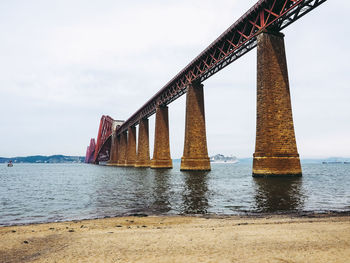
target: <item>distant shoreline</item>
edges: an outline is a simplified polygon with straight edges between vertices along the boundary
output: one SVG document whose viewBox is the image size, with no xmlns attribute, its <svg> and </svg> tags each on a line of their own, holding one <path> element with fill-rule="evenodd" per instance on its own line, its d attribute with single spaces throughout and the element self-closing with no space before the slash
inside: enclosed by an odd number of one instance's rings
<svg viewBox="0 0 350 263">
<path fill-rule="evenodd" d="M 11 160 L 14 164 L 17 163 L 80 163 L 84 162 L 85 158 L 86 157 L 80 156 L 75 156 L 55 155 L 47 156 L 37 155 L 33 155 L 35 156 L 17 157 L 8 158 L 6 157 L 0 157 L 0 163 L 7 163 Z"/>
<path fill-rule="evenodd" d="M 11 160 L 14 164 L 19 163 L 36 163 L 40 164 L 49 163 L 84 163 L 86 157 L 82 156 L 76 156 L 56 155 L 46 156 L 38 155 L 33 156 L 19 157 L 0 157 L 0 163 L 7 163 Z M 300 160 L 302 164 L 350 164 L 350 158 L 340 157 L 329 157 L 331 158 L 317 159 L 304 158 Z M 249 157 L 250 158 L 237 158 L 237 162 L 225 162 L 228 164 L 251 164 L 253 161 L 253 159 Z M 176 163 L 181 162 L 181 159 L 174 158 L 172 161 Z M 210 162 L 213 164 L 219 163 L 221 162 Z"/>
<path fill-rule="evenodd" d="M 0 229 L 3 227 L 28 226 L 32 226 L 46 224 L 62 223 L 91 221 L 92 220 L 115 219 L 129 217 L 136 217 L 140 218 L 145 217 L 165 217 L 169 218 L 184 217 L 192 217 L 210 219 L 240 218 L 251 219 L 256 219 L 268 217 L 277 217 L 300 218 L 298 219 L 307 218 L 320 218 L 343 217 L 350 217 L 350 209 L 346 211 L 298 211 L 264 212 L 233 214 L 217 214 L 213 213 L 203 214 L 149 214 L 140 213 L 128 214 L 124 214 L 113 216 L 106 216 L 87 218 L 76 219 L 56 220 L 38 222 L 30 223 L 6 224 L 0 225 Z"/>
</svg>

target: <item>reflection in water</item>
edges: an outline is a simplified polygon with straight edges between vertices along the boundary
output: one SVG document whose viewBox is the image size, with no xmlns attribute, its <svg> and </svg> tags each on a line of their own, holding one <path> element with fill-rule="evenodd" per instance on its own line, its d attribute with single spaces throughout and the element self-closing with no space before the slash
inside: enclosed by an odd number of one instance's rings
<svg viewBox="0 0 350 263">
<path fill-rule="evenodd" d="M 149 198 L 149 194 L 152 190 L 153 182 L 153 178 L 152 174 L 150 170 L 146 168 L 138 168 L 133 171 L 132 176 L 128 177 L 129 183 L 126 187 L 128 187 L 128 193 L 129 197 L 128 200 L 124 200 L 128 203 L 132 204 L 132 208 L 129 213 L 144 213 L 148 211 L 151 203 L 151 199 Z"/>
<path fill-rule="evenodd" d="M 90 200 L 88 206 L 97 209 L 94 211 L 101 213 L 105 213 L 106 208 L 109 207 L 112 212 L 109 215 L 141 213 L 148 211 L 150 205 L 151 199 L 147 197 L 152 190 L 153 178 L 149 169 L 139 168 L 129 172 L 127 168 L 107 167 L 100 167 L 100 169 L 104 169 L 108 171 L 95 178 L 94 185 L 94 192 L 91 193 Z"/>
<path fill-rule="evenodd" d="M 161 170 L 155 169 L 154 172 L 154 181 L 152 194 L 154 199 L 153 203 L 151 207 L 152 212 L 157 213 L 165 213 L 171 210 L 171 208 L 169 200 L 169 192 L 170 188 L 169 183 L 169 171 L 167 170 Z"/>
<path fill-rule="evenodd" d="M 350 211 L 350 165 L 338 164 L 303 164 L 303 178 L 251 178 L 251 164 L 221 164 L 213 165 L 211 173 L 191 172 L 180 172 L 180 162 L 174 162 L 174 169 L 164 170 L 151 169 L 115 167 L 81 164 L 16 164 L 12 169 L 0 164 L 0 225 L 48 222 L 60 220 L 77 220 L 108 216 L 120 216 L 138 213 L 153 214 L 213 213 L 222 214 L 238 214 L 266 212 L 337 211 Z"/>
<path fill-rule="evenodd" d="M 195 171 L 189 172 L 183 172 L 184 175 L 185 185 L 183 192 L 183 213 L 190 214 L 203 214 L 207 213 L 208 206 L 208 198 L 207 194 L 208 190 L 207 179 L 208 181 L 208 176 L 207 176 L 209 172 Z"/>
<path fill-rule="evenodd" d="M 267 212 L 290 211 L 297 211 L 303 209 L 304 200 L 304 196 L 302 192 L 302 177 L 269 177 L 267 178 L 254 178 L 255 188 L 255 194 L 256 208 L 258 212 Z"/>
</svg>

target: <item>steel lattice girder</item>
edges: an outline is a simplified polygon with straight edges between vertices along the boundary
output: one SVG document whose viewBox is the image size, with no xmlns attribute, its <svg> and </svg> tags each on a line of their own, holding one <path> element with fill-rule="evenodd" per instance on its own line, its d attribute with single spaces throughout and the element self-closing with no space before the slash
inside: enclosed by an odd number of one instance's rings
<svg viewBox="0 0 350 263">
<path fill-rule="evenodd" d="M 112 133 L 112 127 L 114 120 L 109 116 L 105 116 L 104 114 L 101 118 L 100 123 L 95 149 L 94 156 L 94 162 L 96 162 L 98 158 L 98 156 L 104 144 L 111 135 Z"/>
<path fill-rule="evenodd" d="M 188 85 L 195 81 L 204 81 L 254 48 L 257 43 L 257 35 L 264 30 L 268 30 L 278 32 L 291 24 L 306 14 L 326 1 L 327 0 L 260 0 L 239 19 L 193 60 L 135 113 L 118 128 L 117 134 L 120 134 L 128 129 L 128 127 L 137 125 L 140 120 L 148 117 L 155 113 L 157 105 L 167 105 L 185 93 Z"/>
</svg>

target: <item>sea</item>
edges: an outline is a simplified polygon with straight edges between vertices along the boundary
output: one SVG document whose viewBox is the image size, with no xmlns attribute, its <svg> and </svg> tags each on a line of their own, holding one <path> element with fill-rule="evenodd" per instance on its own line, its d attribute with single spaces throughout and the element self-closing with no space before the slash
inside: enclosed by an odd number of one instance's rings
<svg viewBox="0 0 350 263">
<path fill-rule="evenodd" d="M 146 168 L 127 168 L 77 163 L 73 164 L 14 164 L 13 168 L 0 163 L 0 226 L 112 217 L 135 215 L 256 215 L 262 214 L 350 212 L 350 164 L 302 164 L 303 176 L 286 178 L 252 178 L 252 165 L 243 163 L 233 164 L 212 164 L 211 172 L 180 172 L 180 162 L 174 162 L 174 169 L 160 170 Z"/>
</svg>

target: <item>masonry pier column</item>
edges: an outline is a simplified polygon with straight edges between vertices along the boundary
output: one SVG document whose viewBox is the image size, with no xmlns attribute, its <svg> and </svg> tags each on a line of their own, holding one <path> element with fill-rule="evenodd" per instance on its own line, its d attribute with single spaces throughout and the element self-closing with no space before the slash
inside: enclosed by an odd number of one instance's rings
<svg viewBox="0 0 350 263">
<path fill-rule="evenodd" d="M 148 119 L 141 119 L 139 125 L 138 142 L 138 146 L 137 157 L 135 167 L 150 167 L 150 161 L 149 140 L 149 123 Z"/>
<path fill-rule="evenodd" d="M 135 166 L 136 158 L 136 127 L 129 127 L 128 130 L 128 136 L 127 145 L 126 150 L 127 148 L 126 158 L 126 162 L 125 166 L 131 167 Z"/>
<path fill-rule="evenodd" d="M 151 168 L 172 168 L 172 161 L 170 156 L 169 133 L 168 110 L 168 106 L 159 106 L 156 110 L 155 134 L 154 145 L 153 159 L 151 161 Z"/>
<path fill-rule="evenodd" d="M 119 137 L 119 143 L 120 147 L 118 151 L 118 159 L 117 166 L 125 166 L 126 160 L 126 156 L 127 138 L 127 132 L 125 131 L 126 132 L 122 132 Z"/>
<path fill-rule="evenodd" d="M 116 166 L 118 161 L 118 140 L 116 132 L 115 131 L 112 133 L 111 142 L 110 159 L 107 164 L 108 165 L 112 166 Z"/>
<path fill-rule="evenodd" d="M 297 150 L 292 113 L 289 85 L 286 59 L 284 43 L 284 35 L 280 33 L 264 32 L 258 36 L 257 53 L 257 111 L 256 134 L 256 143 L 253 164 L 253 176 L 302 176 L 301 168 L 299 156 Z"/>
<path fill-rule="evenodd" d="M 187 92 L 186 99 L 186 112 L 185 135 L 184 149 L 183 156 L 181 159 L 181 170 L 203 170 L 201 171 L 211 170 L 210 161 L 208 156 L 206 136 L 205 117 L 204 102 L 203 85 L 198 82 L 189 85 Z"/>
</svg>

